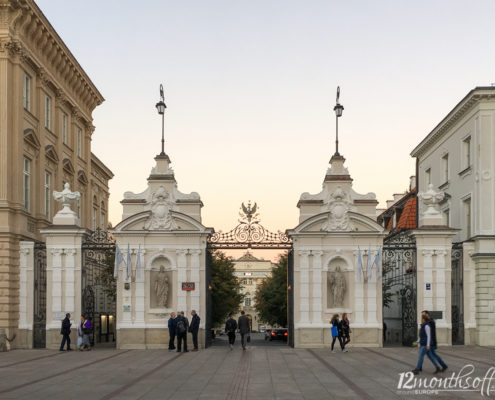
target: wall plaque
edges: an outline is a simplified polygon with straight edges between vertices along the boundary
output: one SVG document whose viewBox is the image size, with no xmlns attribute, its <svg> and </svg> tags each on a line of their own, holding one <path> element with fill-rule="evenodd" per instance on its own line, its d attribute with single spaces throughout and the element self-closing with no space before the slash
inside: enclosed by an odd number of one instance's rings
<svg viewBox="0 0 495 400">
<path fill-rule="evenodd" d="M 182 282 L 182 290 L 185 291 L 190 291 L 195 290 L 195 282 Z"/>
</svg>

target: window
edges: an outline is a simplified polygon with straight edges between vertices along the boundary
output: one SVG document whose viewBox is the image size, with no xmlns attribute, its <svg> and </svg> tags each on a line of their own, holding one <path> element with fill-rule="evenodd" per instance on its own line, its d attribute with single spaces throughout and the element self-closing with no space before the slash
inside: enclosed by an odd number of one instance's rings
<svg viewBox="0 0 495 400">
<path fill-rule="evenodd" d="M 449 156 L 450 155 L 446 154 L 442 157 L 442 160 L 443 182 L 448 182 L 449 178 Z"/>
<path fill-rule="evenodd" d="M 67 144 L 67 124 L 68 118 L 66 114 L 64 113 L 63 112 L 62 119 L 62 142 L 65 144 Z"/>
<path fill-rule="evenodd" d="M 105 208 L 105 204 L 102 200 L 100 208 L 100 225 L 101 229 L 105 229 L 105 223 L 106 217 Z"/>
<path fill-rule="evenodd" d="M 425 169 L 425 183 L 427 187 L 430 183 L 431 185 L 431 170 L 429 167 L 426 171 Z"/>
<path fill-rule="evenodd" d="M 77 155 L 80 157 L 82 157 L 82 130 L 80 129 L 78 129 L 77 136 Z"/>
<path fill-rule="evenodd" d="M 463 146 L 462 144 L 463 150 L 463 169 L 469 168 L 471 165 L 471 137 L 469 136 L 463 140 Z"/>
<path fill-rule="evenodd" d="M 30 111 L 31 109 L 31 98 L 30 100 L 31 94 L 31 79 L 29 75 L 25 74 L 24 73 L 23 90 L 23 105 L 26 110 Z"/>
<path fill-rule="evenodd" d="M 465 200 L 464 201 L 464 210 L 465 216 L 466 232 L 466 236 L 468 240 L 471 236 L 471 199 L 469 198 Z"/>
<path fill-rule="evenodd" d="M 252 279 L 248 279 L 247 282 L 248 285 L 252 285 L 253 281 Z"/>
<path fill-rule="evenodd" d="M 246 297 L 245 300 L 245 306 L 247 307 L 251 306 L 251 299 L 248 297 Z"/>
<path fill-rule="evenodd" d="M 51 127 L 51 99 L 49 96 L 45 96 L 45 128 L 49 129 L 50 131 Z"/>
<path fill-rule="evenodd" d="M 246 279 L 242 279 L 241 282 L 242 285 L 246 285 L 247 284 L 247 280 Z"/>
<path fill-rule="evenodd" d="M 24 158 L 23 173 L 23 196 L 25 210 L 26 209 L 29 213 L 30 209 L 30 172 L 31 162 L 28 158 Z"/>
<path fill-rule="evenodd" d="M 45 215 L 47 219 L 50 219 L 51 195 L 51 173 L 45 170 L 44 197 L 45 195 Z"/>
<path fill-rule="evenodd" d="M 97 209 L 95 206 L 93 209 L 93 230 L 96 230 L 97 226 Z"/>
<path fill-rule="evenodd" d="M 446 226 L 450 226 L 450 211 L 449 209 L 445 209 L 444 211 L 443 209 L 443 217 L 444 223 Z"/>
</svg>

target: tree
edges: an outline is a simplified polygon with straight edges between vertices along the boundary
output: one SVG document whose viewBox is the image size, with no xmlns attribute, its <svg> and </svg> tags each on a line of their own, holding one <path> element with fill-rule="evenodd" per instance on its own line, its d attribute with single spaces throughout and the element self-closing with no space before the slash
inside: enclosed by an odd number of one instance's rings
<svg viewBox="0 0 495 400">
<path fill-rule="evenodd" d="M 383 264 L 382 286 L 382 290 L 383 308 L 389 308 L 393 302 L 393 294 L 391 291 L 393 281 L 392 277 L 388 276 L 392 270 L 392 265 L 387 263 Z"/>
<path fill-rule="evenodd" d="M 273 326 L 278 325 L 286 328 L 287 322 L 287 283 L 288 253 L 280 255 L 277 263 L 272 271 L 272 275 L 264 280 L 262 284 L 257 289 L 255 295 L 255 307 L 261 320 Z"/>
<path fill-rule="evenodd" d="M 230 312 L 236 313 L 239 309 L 244 296 L 241 292 L 241 284 L 234 274 L 235 270 L 231 257 L 226 256 L 223 252 L 217 250 L 212 253 L 211 274 L 211 279 L 210 283 L 211 289 L 212 313 L 212 322 L 213 326 L 218 326 L 223 324 Z"/>
</svg>

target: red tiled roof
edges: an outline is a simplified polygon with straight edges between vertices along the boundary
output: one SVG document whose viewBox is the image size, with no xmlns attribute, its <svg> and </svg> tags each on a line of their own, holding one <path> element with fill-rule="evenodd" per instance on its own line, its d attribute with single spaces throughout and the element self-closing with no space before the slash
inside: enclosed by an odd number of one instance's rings
<svg viewBox="0 0 495 400">
<path fill-rule="evenodd" d="M 389 220 L 389 221 L 386 228 L 388 230 L 392 230 L 393 228 L 393 218 L 392 216 Z"/>
<path fill-rule="evenodd" d="M 416 197 L 412 197 L 407 200 L 399 220 L 397 224 L 396 229 L 412 229 L 416 228 Z"/>
</svg>

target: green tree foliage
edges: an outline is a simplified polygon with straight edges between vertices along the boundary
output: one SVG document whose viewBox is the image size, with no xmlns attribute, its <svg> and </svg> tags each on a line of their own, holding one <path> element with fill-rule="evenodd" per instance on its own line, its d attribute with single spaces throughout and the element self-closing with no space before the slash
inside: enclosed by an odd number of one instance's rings
<svg viewBox="0 0 495 400">
<path fill-rule="evenodd" d="M 382 287 L 383 308 L 389 308 L 393 302 L 393 293 L 391 292 L 392 284 L 392 279 L 391 274 L 392 266 L 388 264 L 383 264 Z"/>
<path fill-rule="evenodd" d="M 210 284 L 211 288 L 212 314 L 212 322 L 213 326 L 219 326 L 223 325 L 229 313 L 238 311 L 245 296 L 241 292 L 241 285 L 239 280 L 235 277 L 234 273 L 235 269 L 231 257 L 226 256 L 223 252 L 219 251 L 212 252 L 211 276 L 211 280 Z"/>
<path fill-rule="evenodd" d="M 114 277 L 114 275 L 115 251 L 106 251 L 104 255 L 104 259 L 101 260 L 100 269 L 100 281 L 103 286 L 105 293 L 112 301 L 116 301 L 116 280 Z"/>
<path fill-rule="evenodd" d="M 288 254 L 282 254 L 272 271 L 272 275 L 264 280 L 262 284 L 258 286 L 255 295 L 255 307 L 261 320 L 273 326 L 278 326 L 287 327 L 287 278 L 288 258 Z"/>
</svg>

